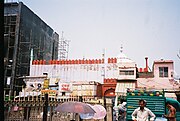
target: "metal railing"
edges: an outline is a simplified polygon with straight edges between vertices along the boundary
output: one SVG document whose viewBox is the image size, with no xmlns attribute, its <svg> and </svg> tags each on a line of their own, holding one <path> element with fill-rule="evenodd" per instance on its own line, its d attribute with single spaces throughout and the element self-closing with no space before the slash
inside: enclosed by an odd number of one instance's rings
<svg viewBox="0 0 180 121">
<path fill-rule="evenodd" d="M 48 103 L 47 110 L 48 108 L 47 115 L 47 119 L 45 120 L 43 120 L 43 114 L 44 110 L 43 109 L 45 105 L 45 97 L 41 95 L 37 95 L 36 93 L 32 93 L 31 97 L 30 95 L 25 97 L 16 96 L 16 92 L 14 92 L 14 96 L 5 95 L 6 93 L 4 90 L 4 121 L 15 121 L 13 120 L 20 121 L 57 121 L 62 120 L 67 121 L 65 120 L 69 121 L 72 116 L 71 116 L 72 114 L 67 113 L 63 113 L 55 112 L 54 109 L 56 107 L 60 104 L 64 102 L 71 101 L 78 101 L 80 100 L 80 96 L 75 96 L 63 97 L 62 95 L 62 98 L 53 97 L 49 96 L 48 99 Z M 92 96 L 83 96 L 82 98 L 82 102 L 92 103 L 93 104 L 97 103 L 96 101 L 90 101 L 96 99 Z M 98 103 L 102 103 L 103 102 L 98 101 Z M 11 93 L 10 91 L 9 94 Z"/>
</svg>

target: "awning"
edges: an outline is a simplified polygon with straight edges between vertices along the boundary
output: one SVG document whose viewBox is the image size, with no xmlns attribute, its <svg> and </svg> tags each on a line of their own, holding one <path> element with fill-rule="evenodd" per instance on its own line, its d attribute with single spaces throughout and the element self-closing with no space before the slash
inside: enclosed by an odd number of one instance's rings
<svg viewBox="0 0 180 121">
<path fill-rule="evenodd" d="M 135 82 L 119 82 L 116 84 L 116 88 L 115 91 L 116 95 L 121 95 L 126 96 L 127 88 L 133 89 L 132 88 L 134 89 L 135 87 Z"/>
</svg>

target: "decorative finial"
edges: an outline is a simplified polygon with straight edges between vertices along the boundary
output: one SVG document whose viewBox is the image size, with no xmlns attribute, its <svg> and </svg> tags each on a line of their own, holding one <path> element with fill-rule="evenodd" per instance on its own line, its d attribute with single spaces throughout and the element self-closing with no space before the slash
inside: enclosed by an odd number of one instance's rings
<svg viewBox="0 0 180 121">
<path fill-rule="evenodd" d="M 122 54 L 123 51 L 123 47 L 121 43 L 120 51 Z"/>
</svg>

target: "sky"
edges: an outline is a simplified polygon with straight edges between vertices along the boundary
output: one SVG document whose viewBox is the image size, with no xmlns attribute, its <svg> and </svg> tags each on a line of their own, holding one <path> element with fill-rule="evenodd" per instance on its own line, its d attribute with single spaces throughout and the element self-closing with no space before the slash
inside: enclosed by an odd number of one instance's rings
<svg viewBox="0 0 180 121">
<path fill-rule="evenodd" d="M 148 57 L 148 63 L 151 70 L 154 61 L 162 59 L 167 60 L 173 60 L 174 62 L 175 75 L 180 75 L 180 58 L 176 55 L 180 53 L 180 0 L 17 0 L 21 1 L 43 20 L 45 22 L 56 32 L 58 33 L 61 38 L 63 30 L 64 34 L 63 35 L 66 40 L 70 40 L 69 46 L 68 59 L 82 59 L 83 57 L 89 59 L 96 59 L 102 58 L 103 51 L 105 54 L 105 58 L 112 57 L 116 57 L 120 52 L 121 45 L 123 48 L 123 52 L 131 59 L 137 63 L 137 67 L 145 67 L 145 57 Z"/>
</svg>

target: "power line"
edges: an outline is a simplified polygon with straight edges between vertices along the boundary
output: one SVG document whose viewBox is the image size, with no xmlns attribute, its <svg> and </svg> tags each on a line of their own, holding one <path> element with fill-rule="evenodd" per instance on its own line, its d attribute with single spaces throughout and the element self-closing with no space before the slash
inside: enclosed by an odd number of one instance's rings
<svg viewBox="0 0 180 121">
<path fill-rule="evenodd" d="M 177 55 L 180 60 L 180 57 L 177 53 Z"/>
<path fill-rule="evenodd" d="M 179 49 L 179 54 L 177 54 L 177 55 L 180 60 L 180 51 Z"/>
</svg>

